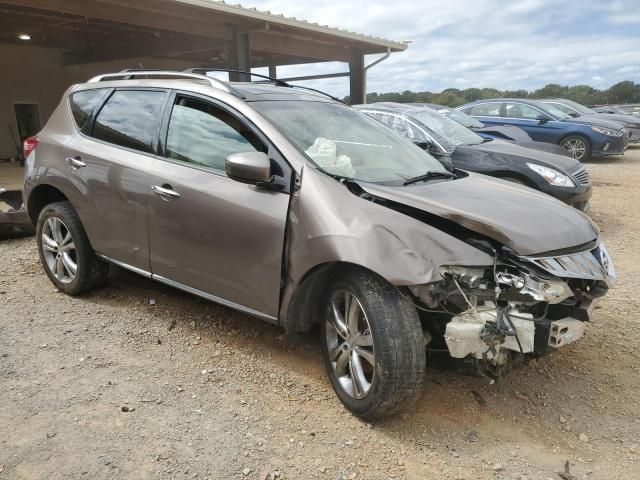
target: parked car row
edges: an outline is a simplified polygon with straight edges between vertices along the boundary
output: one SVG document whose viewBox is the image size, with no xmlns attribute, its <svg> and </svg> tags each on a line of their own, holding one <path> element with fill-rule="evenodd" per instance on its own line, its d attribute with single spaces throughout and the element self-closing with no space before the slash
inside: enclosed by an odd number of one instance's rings
<svg viewBox="0 0 640 480">
<path fill-rule="evenodd" d="M 496 140 L 488 141 L 439 113 L 417 106 L 410 116 L 394 105 L 354 109 L 319 93 L 306 91 L 285 83 L 230 83 L 192 72 L 128 71 L 100 76 L 68 90 L 42 131 L 25 145 L 26 173 L 24 196 L 45 273 L 58 290 L 74 296 L 104 284 L 111 264 L 282 326 L 288 334 L 318 329 L 327 374 L 340 401 L 354 414 L 369 420 L 398 412 L 420 396 L 428 357 L 447 354 L 489 378 L 497 379 L 512 362 L 559 348 L 583 336 L 594 303 L 615 283 L 615 269 L 597 227 L 584 213 L 532 188 L 458 168 L 456 162 L 473 168 L 474 158 L 496 170 L 501 161 L 527 182 L 539 174 L 538 187 L 579 189 L 580 166 L 574 160 Z M 365 113 L 381 119 L 399 118 L 412 134 L 409 141 Z M 431 154 L 454 159 L 448 168 Z M 498 103 L 499 114 L 508 108 Z"/>
<path fill-rule="evenodd" d="M 629 142 L 629 133 L 621 123 L 609 119 L 606 114 L 582 115 L 575 118 L 548 101 L 541 101 L 515 98 L 513 99 L 502 99 L 480 100 L 461 106 L 459 110 L 476 118 L 486 125 L 510 125 L 519 127 L 529 134 L 533 140 L 560 145 L 569 151 L 572 157 L 581 161 L 590 159 L 592 155 L 604 156 L 615 155 L 623 155 Z"/>
<path fill-rule="evenodd" d="M 356 107 L 412 141 L 443 162 L 446 166 L 488 175 L 531 187 L 554 197 L 583 211 L 587 211 L 592 191 L 589 175 L 585 167 L 573 158 L 532 148 L 493 137 L 483 137 L 453 120 L 447 115 L 428 107 L 394 103 L 377 103 Z"/>
</svg>

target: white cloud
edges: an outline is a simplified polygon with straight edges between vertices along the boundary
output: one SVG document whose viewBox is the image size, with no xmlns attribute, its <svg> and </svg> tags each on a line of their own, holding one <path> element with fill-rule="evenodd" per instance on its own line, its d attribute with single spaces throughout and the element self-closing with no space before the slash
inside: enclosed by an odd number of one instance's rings
<svg viewBox="0 0 640 480">
<path fill-rule="evenodd" d="M 507 3 L 500 0 L 425 0 L 395 0 L 391 2 L 316 0 L 312 3 L 289 0 L 243 0 L 243 5 L 359 32 L 397 40 L 413 40 L 407 52 L 393 54 L 390 59 L 371 69 L 368 75 L 368 91 L 441 90 L 445 88 L 492 87 L 504 89 L 537 88 L 548 83 L 574 84 L 597 83 L 601 88 L 626 79 L 640 81 L 640 70 L 632 68 L 640 63 L 640 34 L 628 25 L 640 22 L 638 14 L 627 14 L 637 9 L 636 0 L 616 0 L 608 3 L 577 0 L 522 0 Z M 348 67 L 342 64 L 320 64 L 279 68 L 279 77 L 342 71 Z M 307 83 L 339 95 L 348 94 L 348 79 L 340 78 Z"/>
</svg>

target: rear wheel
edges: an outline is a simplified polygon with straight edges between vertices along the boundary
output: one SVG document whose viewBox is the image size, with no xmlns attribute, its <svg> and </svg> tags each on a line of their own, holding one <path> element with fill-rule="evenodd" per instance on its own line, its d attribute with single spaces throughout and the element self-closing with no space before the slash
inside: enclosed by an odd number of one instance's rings
<svg viewBox="0 0 640 480">
<path fill-rule="evenodd" d="M 77 214 L 69 202 L 56 202 L 48 205 L 43 209 L 38 218 L 36 234 L 40 258 L 46 273 L 56 288 L 70 295 L 77 295 L 106 282 L 109 266 L 97 258 L 91 246 Z"/>
<path fill-rule="evenodd" d="M 591 146 L 589 141 L 585 138 L 579 135 L 573 135 L 563 139 L 560 144 L 564 148 L 569 152 L 570 156 L 579 161 L 588 160 L 591 156 Z"/>
<path fill-rule="evenodd" d="M 350 268 L 334 279 L 328 291 L 326 302 L 326 313 L 322 328 L 323 334 L 322 345 L 326 369 L 333 387 L 342 403 L 354 414 L 367 420 L 372 420 L 396 413 L 410 405 L 420 393 L 424 379 L 426 364 L 425 340 L 415 307 L 394 287 L 376 275 L 363 269 Z"/>
</svg>

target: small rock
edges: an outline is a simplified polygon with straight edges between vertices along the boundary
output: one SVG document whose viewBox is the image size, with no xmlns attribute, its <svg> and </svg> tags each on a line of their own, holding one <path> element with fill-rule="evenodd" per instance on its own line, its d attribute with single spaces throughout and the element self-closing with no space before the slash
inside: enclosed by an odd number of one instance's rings
<svg viewBox="0 0 640 480">
<path fill-rule="evenodd" d="M 318 470 L 322 473 L 325 473 L 326 471 L 326 467 L 324 466 L 320 466 Z"/>
<path fill-rule="evenodd" d="M 501 471 L 505 469 L 504 468 L 502 464 L 497 463 L 493 465 L 492 469 L 497 472 L 497 471 Z"/>
<path fill-rule="evenodd" d="M 149 299 L 149 304 L 152 305 L 156 305 L 156 300 L 154 299 Z"/>
<path fill-rule="evenodd" d="M 565 417 L 561 416 L 560 416 L 559 420 L 561 424 L 563 424 L 567 423 L 567 419 Z"/>
<path fill-rule="evenodd" d="M 586 434 L 582 433 L 578 436 L 579 440 L 583 442 L 587 442 L 589 441 L 589 437 Z"/>
<path fill-rule="evenodd" d="M 247 467 L 248 468 L 246 468 L 242 470 L 242 474 L 245 476 L 248 476 L 252 471 L 251 469 Z"/>
<path fill-rule="evenodd" d="M 51 432 L 46 434 L 47 438 L 52 438 L 56 436 L 56 433 L 55 432 Z"/>
<path fill-rule="evenodd" d="M 121 411 L 124 412 L 131 412 L 135 411 L 135 407 L 132 407 L 130 406 L 125 405 L 121 407 Z"/>
</svg>

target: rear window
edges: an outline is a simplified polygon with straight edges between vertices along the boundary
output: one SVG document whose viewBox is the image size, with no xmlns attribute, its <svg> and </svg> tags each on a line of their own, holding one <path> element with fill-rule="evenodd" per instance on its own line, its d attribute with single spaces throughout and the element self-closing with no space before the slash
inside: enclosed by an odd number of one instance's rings
<svg viewBox="0 0 640 480">
<path fill-rule="evenodd" d="M 108 100 L 97 116 L 94 124 L 92 137 L 121 146 L 149 153 L 153 151 L 152 144 L 157 132 L 160 115 L 166 93 L 159 91 L 139 91 L 129 90 L 127 91 L 116 91 Z"/>
<path fill-rule="evenodd" d="M 95 108 L 99 104 L 106 93 L 108 89 L 96 89 L 77 92 L 71 95 L 69 100 L 72 113 L 75 122 L 78 128 L 82 129 L 90 118 Z"/>
</svg>

